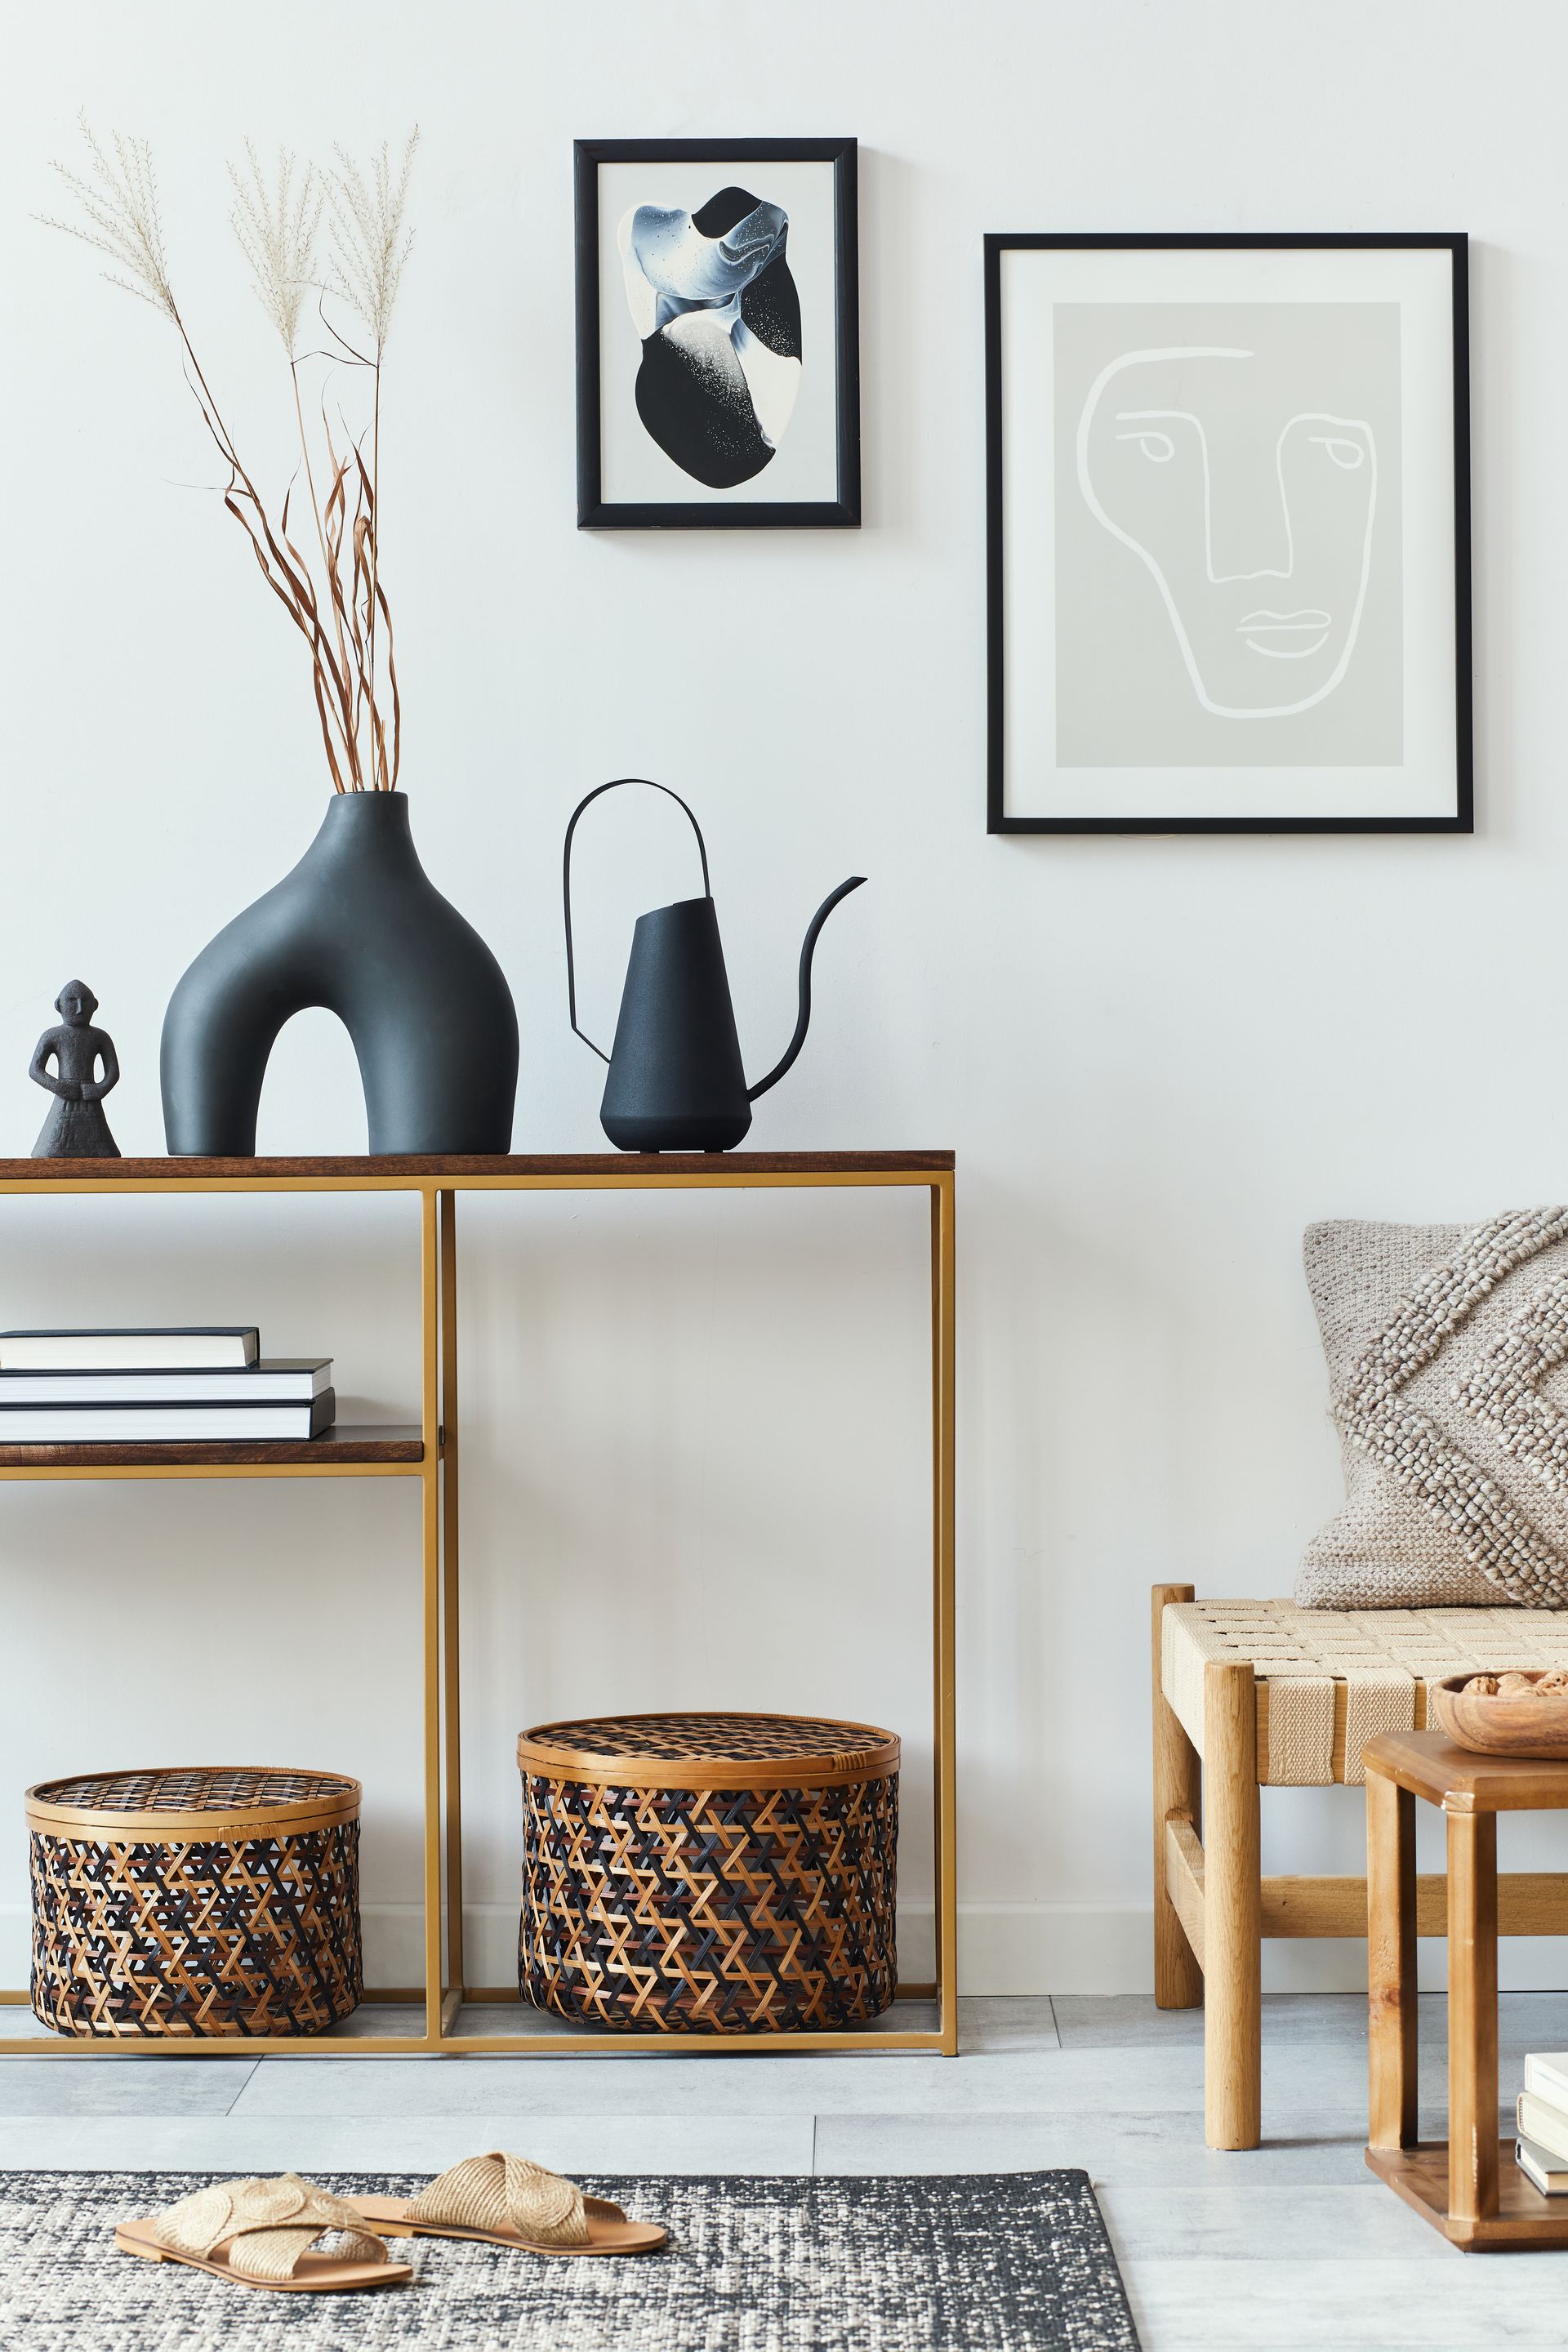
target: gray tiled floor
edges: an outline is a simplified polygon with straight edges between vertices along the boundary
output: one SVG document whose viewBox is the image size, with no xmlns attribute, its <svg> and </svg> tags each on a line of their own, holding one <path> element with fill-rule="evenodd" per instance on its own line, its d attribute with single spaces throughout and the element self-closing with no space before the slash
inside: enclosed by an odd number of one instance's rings
<svg viewBox="0 0 1568 2352">
<path fill-rule="evenodd" d="M 1369 2176 L 1363 2163 L 1365 2012 L 1355 1998 L 1288 1996 L 1266 2003 L 1265 2147 L 1251 2154 L 1216 2155 L 1203 2147 L 1201 2016 L 1129 1999 L 972 2000 L 961 2004 L 963 2054 L 957 2063 L 917 2055 L 416 2062 L 373 2059 L 0 2061 L 0 2167 L 438 2169 L 485 2145 L 510 2144 L 560 2169 L 637 2172 L 971 2172 L 1081 2164 L 1096 2181 L 1148 2352 L 1371 2352 L 1372 2346 L 1436 2352 L 1558 2352 L 1567 2335 L 1568 2254 L 1462 2258 Z M 1509 1995 L 1500 2005 L 1501 2088 L 1511 2098 L 1526 2048 L 1568 2048 L 1568 1995 Z M 1444 2002 L 1423 2001 L 1423 2092 L 1441 2131 Z M 516 2010 L 470 2021 L 510 2027 Z"/>
</svg>

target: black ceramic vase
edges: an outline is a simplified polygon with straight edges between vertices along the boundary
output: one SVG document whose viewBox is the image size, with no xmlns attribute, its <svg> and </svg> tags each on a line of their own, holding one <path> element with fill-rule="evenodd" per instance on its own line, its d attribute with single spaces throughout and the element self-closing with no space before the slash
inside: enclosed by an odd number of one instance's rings
<svg viewBox="0 0 1568 2352">
<path fill-rule="evenodd" d="M 406 796 L 399 792 L 334 794 L 315 840 L 296 868 L 214 938 L 179 981 L 164 1017 L 160 1076 L 168 1150 L 174 1155 L 252 1156 L 258 1103 L 269 1052 L 284 1023 L 303 1008 L 324 1007 L 341 1017 L 353 1043 L 365 1094 L 371 1154 L 499 1154 L 510 1150 L 519 1051 L 516 1014 L 504 974 L 483 940 L 425 876 L 412 840 Z"/>
</svg>

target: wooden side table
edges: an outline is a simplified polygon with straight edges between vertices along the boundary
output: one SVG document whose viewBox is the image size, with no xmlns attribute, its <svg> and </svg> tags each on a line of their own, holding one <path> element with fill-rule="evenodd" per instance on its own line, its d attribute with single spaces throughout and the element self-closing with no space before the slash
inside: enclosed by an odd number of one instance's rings
<svg viewBox="0 0 1568 2352">
<path fill-rule="evenodd" d="M 1546 2198 L 1518 2170 L 1511 2138 L 1500 2140 L 1498 2101 L 1498 1931 L 1497 1815 L 1510 1811 L 1568 1810 L 1568 1764 L 1481 1756 L 1456 1747 L 1439 1731 L 1382 1735 L 1365 1746 L 1368 1844 L 1370 2168 L 1451 2242 L 1468 2250 L 1568 2246 L 1568 2200 Z M 1423 2145 L 1417 2140 L 1416 1904 L 1415 1799 L 1440 1807 L 1447 1819 L 1448 1998 L 1448 2140 Z"/>
</svg>

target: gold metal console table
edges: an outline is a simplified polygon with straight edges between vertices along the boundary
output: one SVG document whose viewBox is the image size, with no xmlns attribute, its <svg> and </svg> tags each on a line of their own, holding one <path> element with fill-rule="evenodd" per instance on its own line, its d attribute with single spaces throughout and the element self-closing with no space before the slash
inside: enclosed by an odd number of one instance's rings
<svg viewBox="0 0 1568 2352">
<path fill-rule="evenodd" d="M 731 1154 L 269 1159 L 126 1159 L 116 1161 L 0 1160 L 0 1194 L 405 1192 L 419 1197 L 421 1239 L 421 1418 L 417 1427 L 343 1427 L 309 1443 L 0 1445 L 0 1481 L 404 1476 L 422 1482 L 425 1987 L 416 1993 L 366 1993 L 366 2001 L 416 2001 L 422 2027 L 409 2033 L 200 2040 L 132 2035 L 86 2041 L 49 2035 L 0 2036 L 0 2056 L 435 2055 L 480 2053 L 563 2056 L 687 2055 L 695 2052 L 921 2051 L 956 2055 L 956 1868 L 954 1799 L 954 1160 L 952 1152 Z M 930 1192 L 932 1456 L 932 1705 L 936 1907 L 935 1988 L 900 1987 L 903 1996 L 935 1993 L 936 2030 L 678 2035 L 563 2031 L 505 2033 L 463 2032 L 458 2012 L 472 1999 L 464 1972 L 460 1742 L 456 1200 L 460 1192 L 646 1191 L 766 1188 L 922 1188 Z M 6 1990 L 0 2002 L 26 2004 L 26 1991 Z"/>
</svg>

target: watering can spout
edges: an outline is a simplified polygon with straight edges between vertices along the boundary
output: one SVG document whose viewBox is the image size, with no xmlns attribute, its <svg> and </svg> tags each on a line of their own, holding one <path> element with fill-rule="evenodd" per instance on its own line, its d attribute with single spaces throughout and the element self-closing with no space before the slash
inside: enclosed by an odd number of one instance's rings
<svg viewBox="0 0 1568 2352">
<path fill-rule="evenodd" d="M 824 902 L 811 920 L 802 948 L 799 965 L 797 1020 L 795 1032 L 782 1058 L 767 1075 L 747 1088 L 747 1100 L 752 1101 L 773 1087 L 789 1071 L 802 1049 L 808 1030 L 811 1010 L 811 971 L 816 944 L 826 919 L 842 899 L 865 882 L 866 877 L 851 877 L 845 880 Z"/>
</svg>

